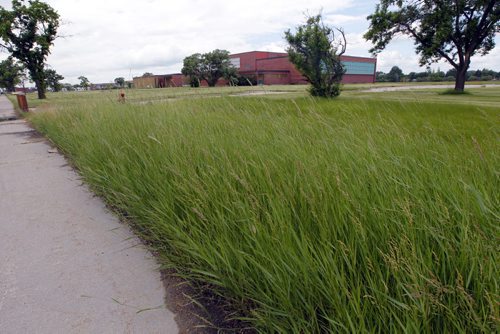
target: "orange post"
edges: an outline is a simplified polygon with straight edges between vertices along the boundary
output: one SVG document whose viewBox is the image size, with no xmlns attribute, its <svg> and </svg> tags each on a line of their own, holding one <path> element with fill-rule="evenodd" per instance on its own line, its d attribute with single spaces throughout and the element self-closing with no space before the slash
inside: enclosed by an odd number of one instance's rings
<svg viewBox="0 0 500 334">
<path fill-rule="evenodd" d="M 126 101 L 125 97 L 125 93 L 123 89 L 121 89 L 119 95 L 118 101 L 121 103 L 125 103 Z"/>
<path fill-rule="evenodd" d="M 28 112 L 29 110 L 28 104 L 27 102 L 26 95 L 23 93 L 16 93 L 17 99 L 18 104 L 20 109 L 24 111 L 24 112 Z"/>
</svg>

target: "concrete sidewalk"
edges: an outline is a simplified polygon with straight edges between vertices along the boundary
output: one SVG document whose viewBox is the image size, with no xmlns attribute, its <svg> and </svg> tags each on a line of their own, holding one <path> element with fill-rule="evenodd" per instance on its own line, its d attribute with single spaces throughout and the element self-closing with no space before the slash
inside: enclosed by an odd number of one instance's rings
<svg viewBox="0 0 500 334">
<path fill-rule="evenodd" d="M 0 334 L 45 333 L 178 333 L 178 328 L 174 320 L 174 315 L 164 307 L 165 291 L 155 262 L 150 253 L 141 246 L 140 241 L 105 208 L 104 204 L 83 185 L 78 176 L 67 164 L 64 158 L 22 120 L 0 121 Z M 0 96 L 0 116 L 6 119 L 15 116 L 10 103 L 5 96 Z"/>
<path fill-rule="evenodd" d="M 5 95 L 1 94 L 0 95 L 0 121 L 11 120 L 17 119 L 17 115 L 15 113 L 11 103 L 8 100 Z"/>
</svg>

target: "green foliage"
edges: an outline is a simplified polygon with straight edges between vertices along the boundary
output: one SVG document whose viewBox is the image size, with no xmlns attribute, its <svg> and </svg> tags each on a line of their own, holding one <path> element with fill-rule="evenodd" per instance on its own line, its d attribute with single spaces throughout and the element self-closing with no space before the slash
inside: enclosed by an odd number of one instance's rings
<svg viewBox="0 0 500 334">
<path fill-rule="evenodd" d="M 200 87 L 200 79 L 198 77 L 194 76 L 190 76 L 189 79 L 189 83 L 190 87 L 191 87 L 195 88 Z"/>
<path fill-rule="evenodd" d="M 150 72 L 146 72 L 141 76 L 143 77 L 147 77 L 154 76 L 154 74 Z"/>
<path fill-rule="evenodd" d="M 229 56 L 229 51 L 217 49 L 208 53 L 202 54 L 197 53 L 185 58 L 183 62 L 182 74 L 189 76 L 191 87 L 199 87 L 200 81 L 205 80 L 210 87 L 214 87 L 220 78 L 224 78 L 229 80 L 237 75 L 237 70 L 231 63 Z"/>
<path fill-rule="evenodd" d="M 87 93 L 56 95 L 60 99 L 53 111 L 32 115 L 34 124 L 66 153 L 92 187 L 114 207 L 128 214 L 139 233 L 154 246 L 163 265 L 174 266 L 185 276 L 226 297 L 243 312 L 260 333 L 492 333 L 498 330 L 499 243 L 498 224 L 500 206 L 498 168 L 500 161 L 497 133 L 499 96 L 497 87 L 487 98 L 488 88 L 474 95 L 449 97 L 419 92 L 376 94 L 361 93 L 359 100 L 346 93 L 334 103 L 325 99 L 249 98 L 177 99 L 166 103 L 117 105 L 112 95 Z M 165 91 L 137 92 L 133 98 L 138 101 L 173 93 Z M 178 94 L 197 94 L 181 88 Z M 229 88 L 218 92 L 234 92 L 239 88 Z"/>
<path fill-rule="evenodd" d="M 29 72 L 30 76 L 37 88 L 39 99 L 44 99 L 46 87 L 45 66 L 45 61 L 50 52 L 50 49 L 55 39 L 59 25 L 59 15 L 52 7 L 47 4 L 37 0 L 24 1 L 12 0 L 12 10 L 10 11 L 0 6 L 0 39 L 4 42 L 0 46 L 8 51 L 12 56 L 20 61 Z"/>
<path fill-rule="evenodd" d="M 403 76 L 403 71 L 397 66 L 393 66 L 387 76 L 388 81 L 393 82 L 400 82 Z"/>
<path fill-rule="evenodd" d="M 496 33 L 500 32 L 500 2 L 496 0 L 461 0 L 423 1 L 401 0 L 381 0 L 373 14 L 367 17 L 371 25 L 364 37 L 375 45 L 371 51 L 377 53 L 384 49 L 393 38 L 398 35 L 406 35 L 414 40 L 417 52 L 420 56 L 420 65 L 427 65 L 445 58 L 457 71 L 455 90 L 463 90 L 466 78 L 466 72 L 470 64 L 470 58 L 476 54 L 485 55 L 494 48 L 495 44 L 494 38 Z"/>
<path fill-rule="evenodd" d="M 90 81 L 85 76 L 82 76 L 78 77 L 78 80 L 80 80 L 80 82 L 79 86 L 84 89 L 86 90 L 87 89 L 90 87 Z"/>
<path fill-rule="evenodd" d="M 23 70 L 22 66 L 16 63 L 12 57 L 8 57 L 8 58 L 0 63 L 0 88 L 4 88 L 8 91 L 11 92 L 15 91 L 15 87 L 20 81 Z"/>
<path fill-rule="evenodd" d="M 119 77 L 114 79 L 114 83 L 120 87 L 124 87 L 125 85 L 125 78 L 121 77 Z"/>
<path fill-rule="evenodd" d="M 257 81 L 256 76 L 248 76 L 242 75 L 238 75 L 232 79 L 232 84 L 236 86 L 255 86 L 257 85 Z"/>
<path fill-rule="evenodd" d="M 59 92 L 62 88 L 63 87 L 60 81 L 64 79 L 64 77 L 56 72 L 54 69 L 45 69 L 46 86 L 50 88 L 55 92 Z"/>
<path fill-rule="evenodd" d="M 198 53 L 195 53 L 183 59 L 183 67 L 181 71 L 182 74 L 189 77 L 190 87 L 199 87 L 202 79 L 202 72 L 201 74 L 202 66 L 202 55 Z"/>
<path fill-rule="evenodd" d="M 457 70 L 453 68 L 445 72 L 439 70 L 433 70 L 429 69 L 422 72 L 411 72 L 406 76 L 403 71 L 396 66 L 394 66 L 388 74 L 380 71 L 376 72 L 376 82 L 396 82 L 400 81 L 419 82 L 439 82 L 443 81 L 452 82 L 456 81 Z M 467 71 L 466 76 L 466 81 L 489 81 L 500 76 L 500 72 L 488 69 L 479 70 Z"/>
<path fill-rule="evenodd" d="M 308 18 L 306 24 L 297 27 L 295 34 L 289 30 L 285 32 L 285 38 L 289 45 L 287 50 L 290 60 L 311 84 L 310 92 L 312 96 L 329 97 L 337 97 L 340 93 L 340 83 L 345 70 L 341 62 L 340 57 L 345 51 L 346 43 L 344 34 L 342 30 L 337 29 L 343 38 L 339 41 L 336 41 L 335 34 L 335 30 L 323 24 L 321 14 L 313 17 Z"/>
</svg>

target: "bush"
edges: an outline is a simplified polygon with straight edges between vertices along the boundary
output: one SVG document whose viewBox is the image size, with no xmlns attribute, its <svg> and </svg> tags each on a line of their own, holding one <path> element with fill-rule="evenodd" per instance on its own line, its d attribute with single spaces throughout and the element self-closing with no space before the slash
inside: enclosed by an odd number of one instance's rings
<svg viewBox="0 0 500 334">
<path fill-rule="evenodd" d="M 322 86 L 318 87 L 312 86 L 309 88 L 309 92 L 312 96 L 323 97 L 335 97 L 339 95 L 340 95 L 340 91 L 341 91 L 339 82 L 338 84 L 327 86 Z"/>
<path fill-rule="evenodd" d="M 311 95 L 332 98 L 340 95 L 340 85 L 345 69 L 339 57 L 346 51 L 346 40 L 343 30 L 329 27 L 323 23 L 321 14 L 308 18 L 306 24 L 299 26 L 295 34 L 289 30 L 285 32 L 285 38 L 289 45 L 287 52 L 291 61 L 313 87 L 309 91 Z M 341 36 L 336 41 L 336 32 Z"/>
<path fill-rule="evenodd" d="M 200 82 L 199 78 L 195 77 L 190 77 L 189 86 L 195 88 L 200 87 Z"/>
<path fill-rule="evenodd" d="M 232 83 L 237 86 L 253 86 L 257 85 L 257 80 L 255 76 L 248 76 L 240 75 L 235 78 L 233 78 Z"/>
</svg>

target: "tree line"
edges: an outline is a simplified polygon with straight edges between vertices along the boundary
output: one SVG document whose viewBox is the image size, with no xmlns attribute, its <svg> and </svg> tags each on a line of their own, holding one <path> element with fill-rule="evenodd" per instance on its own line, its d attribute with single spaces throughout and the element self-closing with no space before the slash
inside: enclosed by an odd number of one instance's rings
<svg viewBox="0 0 500 334">
<path fill-rule="evenodd" d="M 33 82 L 29 72 L 24 65 L 12 57 L 9 57 L 0 63 L 0 88 L 4 89 L 8 92 L 14 92 L 16 86 L 21 84 L 23 87 L 26 82 Z M 61 91 L 64 85 L 60 82 L 65 78 L 59 74 L 52 68 L 48 66 L 45 66 L 42 72 L 44 89 L 48 89 L 55 92 Z"/>
<path fill-rule="evenodd" d="M 387 73 L 380 71 L 376 72 L 376 81 L 379 82 L 455 82 L 457 77 L 457 70 L 453 68 L 445 72 L 440 70 L 433 70 L 429 69 L 425 71 L 404 73 L 402 69 L 397 66 L 393 66 L 389 72 Z M 481 70 L 470 70 L 466 72 L 466 81 L 483 81 L 500 80 L 500 70 L 499 72 L 489 69 L 483 69 Z"/>
</svg>

